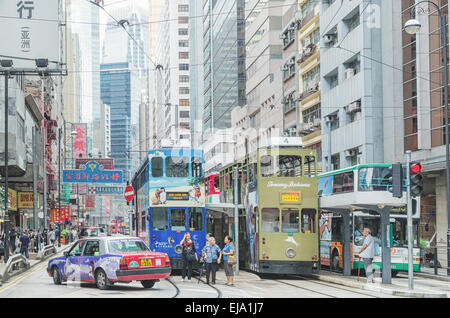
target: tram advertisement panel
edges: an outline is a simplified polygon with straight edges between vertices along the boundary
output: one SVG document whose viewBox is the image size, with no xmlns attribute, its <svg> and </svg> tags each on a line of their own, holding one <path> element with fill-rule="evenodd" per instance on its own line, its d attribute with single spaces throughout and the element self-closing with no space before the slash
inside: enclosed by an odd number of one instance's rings
<svg viewBox="0 0 450 318">
<path fill-rule="evenodd" d="M 333 186 L 334 176 L 329 176 L 325 177 L 322 177 L 318 179 L 318 192 L 319 196 L 325 196 L 332 195 L 333 193 Z"/>
<path fill-rule="evenodd" d="M 320 248 L 320 260 L 321 264 L 329 266 L 331 257 L 330 253 L 331 245 L 331 233 L 332 229 L 331 225 L 332 219 L 332 214 L 327 213 L 323 213 L 320 217 L 319 222 L 319 226 Z"/>
<path fill-rule="evenodd" d="M 204 177 L 202 169 L 203 157 L 203 151 L 199 150 L 181 149 L 163 149 L 149 152 L 149 172 L 150 176 L 149 189 L 149 195 L 150 205 L 154 207 L 203 207 L 205 204 L 205 196 Z"/>
<path fill-rule="evenodd" d="M 250 260 L 250 269 L 256 271 L 258 270 L 257 253 L 255 244 L 255 240 L 257 241 L 256 233 L 257 203 L 257 193 L 256 188 L 250 188 L 248 184 L 246 186 L 245 208 L 246 214 L 246 232 L 249 243 Z"/>
</svg>

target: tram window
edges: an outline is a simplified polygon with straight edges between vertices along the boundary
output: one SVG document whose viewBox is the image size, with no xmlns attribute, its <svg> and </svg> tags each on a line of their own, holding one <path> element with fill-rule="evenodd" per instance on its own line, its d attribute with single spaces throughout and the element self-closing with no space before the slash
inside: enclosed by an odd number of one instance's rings
<svg viewBox="0 0 450 318">
<path fill-rule="evenodd" d="M 156 230 L 168 230 L 168 209 L 163 207 L 154 207 L 152 210 L 152 215 L 153 229 Z"/>
<path fill-rule="evenodd" d="M 177 178 L 184 177 L 188 177 L 189 175 L 189 162 L 187 157 L 167 157 L 166 160 L 166 176 L 169 177 Z"/>
<path fill-rule="evenodd" d="M 152 177 L 162 177 L 163 175 L 163 159 L 160 157 L 156 157 L 151 159 L 152 171 Z"/>
<path fill-rule="evenodd" d="M 315 221 L 316 211 L 315 209 L 302 209 L 302 232 L 306 234 L 316 233 Z"/>
<path fill-rule="evenodd" d="M 186 216 L 185 209 L 171 209 L 171 231 L 175 231 L 179 230 L 184 231 L 186 230 Z"/>
<path fill-rule="evenodd" d="M 408 245 L 407 222 L 407 218 L 396 218 L 394 223 L 392 223 L 393 247 L 407 247 Z M 416 222 L 413 222 L 413 235 L 414 239 L 413 246 L 418 248 L 419 247 L 417 234 L 418 232 L 418 221 L 414 221 Z"/>
<path fill-rule="evenodd" d="M 358 187 L 359 191 L 388 191 L 389 187 L 392 185 L 389 181 L 391 174 L 388 167 L 377 167 L 373 168 L 363 168 L 359 169 L 359 183 Z"/>
<path fill-rule="evenodd" d="M 279 209 L 275 208 L 263 208 L 261 212 L 262 218 L 262 232 L 269 233 L 275 233 L 279 232 Z"/>
<path fill-rule="evenodd" d="M 201 208 L 189 208 L 189 231 L 198 231 L 202 230 L 203 226 L 203 209 Z"/>
<path fill-rule="evenodd" d="M 219 192 L 220 188 L 219 181 L 219 176 L 215 176 L 214 179 L 214 188 L 213 192 L 215 193 Z"/>
<path fill-rule="evenodd" d="M 292 156 L 285 155 L 281 156 L 278 156 L 278 169 L 277 176 L 280 177 L 300 177 L 302 174 L 301 168 L 302 162 L 302 158 L 299 156 Z"/>
<path fill-rule="evenodd" d="M 261 170 L 261 176 L 264 177 L 273 177 L 274 173 L 272 156 L 261 156 L 260 160 Z"/>
<path fill-rule="evenodd" d="M 202 175 L 202 159 L 198 157 L 193 157 L 192 160 L 191 164 L 192 168 L 192 177 L 201 177 Z"/>
<path fill-rule="evenodd" d="M 334 176 L 333 187 L 333 193 L 336 194 L 340 193 L 353 192 L 354 188 L 354 175 L 353 171 L 345 173 L 341 174 L 339 174 Z"/>
<path fill-rule="evenodd" d="M 287 233 L 299 233 L 299 210 L 297 209 L 283 209 L 282 212 L 282 232 Z"/>
<path fill-rule="evenodd" d="M 304 170 L 304 176 L 307 177 L 313 178 L 316 177 L 316 158 L 313 156 L 305 156 L 304 159 L 304 167 L 303 172 Z"/>
<path fill-rule="evenodd" d="M 209 180 L 210 179 L 206 179 L 205 186 L 205 191 L 208 196 L 210 193 Z"/>
</svg>

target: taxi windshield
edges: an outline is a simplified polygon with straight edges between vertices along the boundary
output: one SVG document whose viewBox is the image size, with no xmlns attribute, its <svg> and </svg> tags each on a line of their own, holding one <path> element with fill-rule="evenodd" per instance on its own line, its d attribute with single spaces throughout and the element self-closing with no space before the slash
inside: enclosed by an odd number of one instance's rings
<svg viewBox="0 0 450 318">
<path fill-rule="evenodd" d="M 114 240 L 108 242 L 109 252 L 112 253 L 128 252 L 139 251 L 149 251 L 149 249 L 145 244 L 145 243 L 141 241 L 125 240 Z"/>
<path fill-rule="evenodd" d="M 85 236 L 90 237 L 95 236 L 99 236 L 100 233 L 104 233 L 103 229 L 101 228 L 88 228 L 86 229 L 82 229 L 80 235 L 80 236 L 85 237 Z"/>
</svg>

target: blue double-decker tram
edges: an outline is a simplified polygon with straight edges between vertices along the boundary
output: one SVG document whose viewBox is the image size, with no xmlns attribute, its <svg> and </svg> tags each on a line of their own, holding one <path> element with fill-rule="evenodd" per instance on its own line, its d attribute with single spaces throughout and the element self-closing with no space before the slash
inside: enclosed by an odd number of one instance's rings
<svg viewBox="0 0 450 318">
<path fill-rule="evenodd" d="M 133 180 L 136 196 L 134 201 L 136 213 L 139 237 L 148 243 L 149 247 L 154 251 L 167 253 L 171 259 L 172 269 L 182 269 L 182 249 L 180 244 L 186 232 L 189 232 L 194 243 L 199 257 L 205 242 L 205 194 L 203 165 L 204 161 L 203 150 L 182 148 L 150 150 L 145 161 L 138 171 Z"/>
</svg>

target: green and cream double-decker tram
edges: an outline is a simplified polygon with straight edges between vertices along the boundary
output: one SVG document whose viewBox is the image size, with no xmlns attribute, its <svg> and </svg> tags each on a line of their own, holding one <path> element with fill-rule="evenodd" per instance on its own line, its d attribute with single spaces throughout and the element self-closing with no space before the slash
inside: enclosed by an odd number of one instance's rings
<svg viewBox="0 0 450 318">
<path fill-rule="evenodd" d="M 318 200 L 317 155 L 315 150 L 311 150 L 294 147 L 273 147 L 261 148 L 239 161 L 224 167 L 220 172 L 221 203 L 234 204 L 234 188 L 233 173 L 237 168 L 238 174 L 238 204 L 242 207 L 239 211 L 239 262 L 241 267 L 260 273 L 285 274 L 308 274 L 318 270 L 319 254 L 318 219 Z"/>
</svg>

